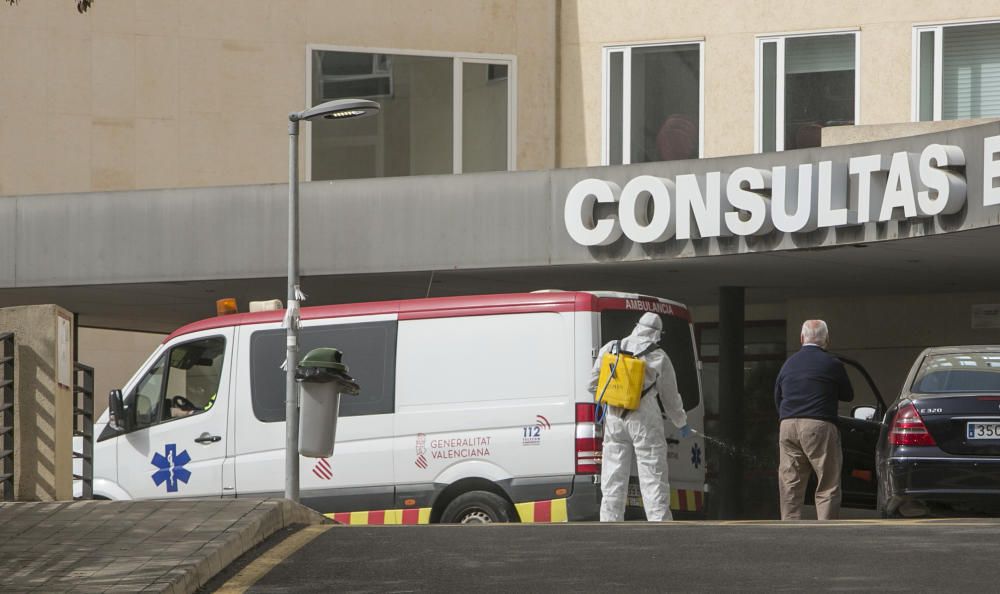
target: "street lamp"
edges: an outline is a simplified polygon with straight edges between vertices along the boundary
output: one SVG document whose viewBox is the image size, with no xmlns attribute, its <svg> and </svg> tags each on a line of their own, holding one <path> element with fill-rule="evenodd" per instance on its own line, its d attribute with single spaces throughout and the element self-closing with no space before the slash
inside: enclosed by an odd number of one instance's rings
<svg viewBox="0 0 1000 594">
<path fill-rule="evenodd" d="M 287 305 L 284 323 L 286 330 L 286 433 L 285 498 L 299 502 L 299 471 L 298 438 L 299 426 L 297 389 L 295 374 L 298 361 L 299 302 L 304 298 L 299 288 L 298 195 L 298 140 L 299 122 L 320 118 L 335 120 L 344 120 L 376 115 L 381 110 L 378 103 L 362 99 L 339 99 L 320 104 L 304 111 L 289 113 L 289 175 L 288 228 L 288 282 Z"/>
</svg>

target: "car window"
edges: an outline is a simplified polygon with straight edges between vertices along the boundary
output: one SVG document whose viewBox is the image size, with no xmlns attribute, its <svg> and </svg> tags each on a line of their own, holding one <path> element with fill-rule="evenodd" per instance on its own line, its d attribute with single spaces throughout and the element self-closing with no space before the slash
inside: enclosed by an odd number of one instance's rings
<svg viewBox="0 0 1000 594">
<path fill-rule="evenodd" d="M 126 400 L 126 406 L 134 406 L 136 427 L 145 427 L 159 421 L 163 378 L 165 369 L 166 355 L 163 355 L 150 369 L 137 386 L 135 390 Z"/>
<path fill-rule="evenodd" d="M 911 390 L 912 392 L 930 394 L 960 392 L 1000 392 L 1000 353 L 952 353 L 926 356 L 915 377 Z"/>
<path fill-rule="evenodd" d="M 135 429 L 139 429 L 177 418 L 190 416 L 210 410 L 214 406 L 221 378 L 225 351 L 225 339 L 221 337 L 212 337 L 182 344 L 174 347 L 156 361 L 125 400 L 126 408 L 134 408 Z"/>
<path fill-rule="evenodd" d="M 870 406 L 878 408 L 879 404 L 872 391 L 869 385 L 861 374 L 854 368 L 846 364 L 845 367 L 854 395 L 854 399 L 849 402 L 838 402 L 838 415 L 850 417 L 853 409 L 859 406 Z"/>
</svg>

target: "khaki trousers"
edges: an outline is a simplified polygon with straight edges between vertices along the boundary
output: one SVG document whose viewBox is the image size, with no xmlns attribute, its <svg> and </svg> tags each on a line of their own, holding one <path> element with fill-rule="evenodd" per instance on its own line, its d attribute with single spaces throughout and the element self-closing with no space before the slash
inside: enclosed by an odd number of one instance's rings
<svg viewBox="0 0 1000 594">
<path fill-rule="evenodd" d="M 810 472 L 815 471 L 818 479 L 815 500 L 817 520 L 838 519 L 841 500 L 841 482 L 842 454 L 839 430 L 833 422 L 813 419 L 786 419 L 781 421 L 779 433 L 779 450 L 780 454 L 778 474 L 779 497 L 782 520 L 801 520 L 801 513 Z"/>
</svg>

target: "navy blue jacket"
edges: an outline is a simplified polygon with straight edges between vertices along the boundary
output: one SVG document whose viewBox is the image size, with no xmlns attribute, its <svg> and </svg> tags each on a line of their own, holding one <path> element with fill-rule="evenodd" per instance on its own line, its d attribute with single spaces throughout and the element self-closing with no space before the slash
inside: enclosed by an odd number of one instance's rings
<svg viewBox="0 0 1000 594">
<path fill-rule="evenodd" d="M 775 403 L 780 419 L 795 418 L 807 418 L 836 421 L 838 401 L 851 402 L 855 396 L 843 364 L 818 346 L 806 345 L 786 361 L 778 375 L 775 387 Z"/>
</svg>

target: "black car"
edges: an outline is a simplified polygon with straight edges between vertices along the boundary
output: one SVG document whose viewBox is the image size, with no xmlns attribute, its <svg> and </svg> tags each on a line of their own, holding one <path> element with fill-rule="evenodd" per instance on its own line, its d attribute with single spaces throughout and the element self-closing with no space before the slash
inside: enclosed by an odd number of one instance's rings
<svg viewBox="0 0 1000 594">
<path fill-rule="evenodd" d="M 878 481 L 878 508 L 884 517 L 910 517 L 936 513 L 1000 512 L 1000 346 L 957 346 L 925 349 L 916 360 L 897 399 L 891 404 L 882 420 L 876 454 Z"/>
</svg>

